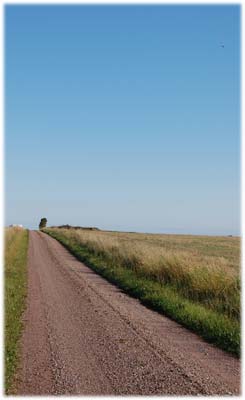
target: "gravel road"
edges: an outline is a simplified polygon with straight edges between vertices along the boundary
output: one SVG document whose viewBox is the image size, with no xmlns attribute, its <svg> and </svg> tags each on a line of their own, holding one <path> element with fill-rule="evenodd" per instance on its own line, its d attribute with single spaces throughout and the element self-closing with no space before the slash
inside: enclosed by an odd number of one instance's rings
<svg viewBox="0 0 245 400">
<path fill-rule="evenodd" d="M 34 231 L 30 231 L 28 262 L 28 288 L 27 307 L 24 317 L 25 328 L 22 340 L 22 362 L 18 379 L 18 394 L 33 395 L 67 395 L 71 394 L 90 395 L 199 395 L 240 394 L 240 363 L 238 359 L 206 343 L 199 337 L 167 318 L 145 307 L 138 301 L 128 296 L 102 278 L 76 259 L 58 242 L 44 233 Z"/>
</svg>

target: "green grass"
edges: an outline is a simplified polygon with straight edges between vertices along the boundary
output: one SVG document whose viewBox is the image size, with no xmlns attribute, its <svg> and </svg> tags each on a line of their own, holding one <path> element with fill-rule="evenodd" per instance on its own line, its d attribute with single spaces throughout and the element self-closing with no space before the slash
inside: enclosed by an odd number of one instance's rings
<svg viewBox="0 0 245 400">
<path fill-rule="evenodd" d="M 166 235 L 153 235 L 125 234 L 106 232 L 87 232 L 62 229 L 45 229 L 45 232 L 58 240 L 79 259 L 110 281 L 114 283 L 131 295 L 139 299 L 146 305 L 164 314 L 200 335 L 208 341 L 227 351 L 239 356 L 240 352 L 240 315 L 239 311 L 240 285 L 238 269 L 232 265 L 230 259 L 226 261 L 220 260 L 221 248 L 218 238 L 197 237 L 199 246 L 194 247 L 194 256 L 187 257 L 183 250 L 184 243 L 187 237 L 179 238 L 181 251 L 176 244 L 176 238 L 174 234 L 172 239 L 175 249 L 173 253 L 169 253 L 171 235 L 167 236 L 168 248 L 166 255 L 162 250 L 158 253 L 156 241 L 161 240 L 161 249 Z M 214 250 L 210 250 L 210 242 L 208 258 L 212 258 L 211 263 L 206 269 L 202 257 L 206 258 L 204 240 L 213 241 Z M 141 244 L 144 253 L 139 253 L 139 248 L 135 244 L 138 240 Z M 228 252 L 235 258 L 233 245 Z M 195 237 L 188 237 L 188 241 L 194 242 Z M 218 251 L 217 259 L 211 254 Z M 202 249 L 202 255 L 197 249 L 200 245 Z M 219 239 L 226 244 L 226 238 Z M 193 244 L 190 248 L 193 255 Z M 191 265 L 186 264 L 188 259 Z M 197 266 L 193 263 L 198 260 Z M 229 246 L 232 241 L 227 241 Z M 152 241 L 150 247 L 148 241 Z M 238 241 L 234 241 L 236 246 Z M 215 260 L 217 268 L 215 269 Z"/>
<path fill-rule="evenodd" d="M 20 228 L 6 228 L 5 233 L 4 271 L 5 285 L 4 301 L 5 309 L 5 382 L 5 391 L 7 395 L 13 392 L 13 383 L 20 356 L 19 351 L 19 341 L 22 330 L 22 323 L 21 318 L 25 305 L 25 300 L 27 289 L 27 259 L 28 237 L 28 231 Z"/>
</svg>

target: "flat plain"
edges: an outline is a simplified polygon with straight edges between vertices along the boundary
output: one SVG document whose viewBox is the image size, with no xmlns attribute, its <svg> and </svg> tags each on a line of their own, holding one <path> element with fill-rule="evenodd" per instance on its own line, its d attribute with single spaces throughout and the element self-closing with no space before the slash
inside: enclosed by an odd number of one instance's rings
<svg viewBox="0 0 245 400">
<path fill-rule="evenodd" d="M 14 228 L 6 231 L 5 242 L 5 387 L 7 394 L 32 395 L 218 395 L 240 394 L 240 239 L 231 237 L 212 237 L 144 234 L 102 231 L 93 229 L 61 229 L 56 227 L 37 232 Z"/>
<path fill-rule="evenodd" d="M 30 231 L 28 266 L 29 272 L 27 306 L 24 317 L 25 325 L 22 341 L 22 360 L 19 379 L 18 394 L 31 395 L 157 395 L 238 394 L 240 390 L 240 362 L 238 358 L 207 343 L 198 336 L 160 313 L 151 310 L 100 276 L 87 266 L 79 261 L 56 240 L 42 232 Z"/>
<path fill-rule="evenodd" d="M 148 305 L 198 333 L 211 342 L 228 351 L 239 354 L 240 350 L 240 237 L 221 237 L 185 235 L 172 235 L 129 233 L 82 229 L 53 228 L 45 231 L 57 239 L 82 261 L 89 263 L 96 271 Z"/>
</svg>

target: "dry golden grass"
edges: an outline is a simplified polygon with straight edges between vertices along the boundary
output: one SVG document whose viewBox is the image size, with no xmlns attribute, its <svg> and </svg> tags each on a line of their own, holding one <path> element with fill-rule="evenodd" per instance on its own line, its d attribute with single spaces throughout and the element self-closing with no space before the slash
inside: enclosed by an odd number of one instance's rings
<svg viewBox="0 0 245 400">
<path fill-rule="evenodd" d="M 80 260 L 86 263 L 95 271 L 113 283 L 151 308 L 164 314 L 199 334 L 205 339 L 228 351 L 239 356 L 240 352 L 240 239 L 229 237 L 187 236 L 183 235 L 162 235 L 127 233 L 119 232 L 93 231 L 81 229 L 62 228 L 44 229 L 44 231 L 59 241 L 73 254 Z"/>
<path fill-rule="evenodd" d="M 118 232 L 59 229 L 60 233 L 86 246 L 95 254 L 104 256 L 109 260 L 117 265 L 132 269 L 140 276 L 155 280 L 162 284 L 174 286 L 184 297 L 200 303 L 232 318 L 239 319 L 240 313 L 240 237 L 222 237 L 179 235 L 172 235 L 129 233 Z"/>
</svg>

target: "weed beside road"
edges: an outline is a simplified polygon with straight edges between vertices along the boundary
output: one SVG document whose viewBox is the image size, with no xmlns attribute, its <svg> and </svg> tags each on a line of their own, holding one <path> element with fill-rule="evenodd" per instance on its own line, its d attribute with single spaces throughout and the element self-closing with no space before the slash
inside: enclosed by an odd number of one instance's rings
<svg viewBox="0 0 245 400">
<path fill-rule="evenodd" d="M 240 350 L 240 238 L 190 236 L 180 235 L 153 235 L 99 231 L 100 232 L 89 232 L 84 230 L 60 229 L 53 228 L 44 230 L 66 246 L 75 256 L 89 265 L 97 272 L 118 285 L 128 293 L 138 298 L 144 303 L 168 316 L 192 330 L 198 333 L 207 340 L 226 350 L 238 355 Z"/>
<path fill-rule="evenodd" d="M 5 285 L 4 301 L 5 309 L 5 382 L 5 390 L 6 394 L 12 393 L 12 385 L 19 359 L 19 341 L 22 330 L 22 323 L 21 319 L 25 304 L 25 300 L 27 289 L 27 260 L 28 238 L 28 231 L 24 229 L 15 227 L 17 228 L 6 228 L 5 233 L 4 271 Z"/>
</svg>

